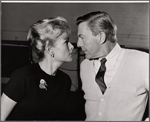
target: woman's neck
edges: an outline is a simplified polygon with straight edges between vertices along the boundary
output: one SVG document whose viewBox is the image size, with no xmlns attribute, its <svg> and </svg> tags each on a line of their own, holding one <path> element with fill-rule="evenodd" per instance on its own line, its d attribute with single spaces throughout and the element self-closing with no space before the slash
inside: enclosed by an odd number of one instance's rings
<svg viewBox="0 0 150 122">
<path fill-rule="evenodd" d="M 60 63 L 52 61 L 51 62 L 48 60 L 45 59 L 39 62 L 39 64 L 41 69 L 48 74 L 51 75 L 55 76 L 56 73 L 58 68 L 60 67 L 62 63 Z"/>
</svg>

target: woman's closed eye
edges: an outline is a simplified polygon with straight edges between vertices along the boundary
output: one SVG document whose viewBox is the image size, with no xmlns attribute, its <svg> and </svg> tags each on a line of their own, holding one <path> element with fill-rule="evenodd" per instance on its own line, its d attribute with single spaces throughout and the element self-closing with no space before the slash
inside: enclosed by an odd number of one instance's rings
<svg viewBox="0 0 150 122">
<path fill-rule="evenodd" d="M 69 39 L 66 39 L 64 43 L 67 44 L 69 43 Z"/>
</svg>

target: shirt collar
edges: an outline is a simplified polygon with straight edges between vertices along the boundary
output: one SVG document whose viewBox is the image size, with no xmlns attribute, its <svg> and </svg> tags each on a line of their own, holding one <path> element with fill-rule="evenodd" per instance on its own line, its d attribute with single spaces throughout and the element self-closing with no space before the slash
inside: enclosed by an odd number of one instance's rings
<svg viewBox="0 0 150 122">
<path fill-rule="evenodd" d="M 118 58 L 121 51 L 121 48 L 117 42 L 115 46 L 112 50 L 106 57 L 108 65 L 110 65 L 110 67 L 115 67 L 116 62 Z"/>
<path fill-rule="evenodd" d="M 117 42 L 116 44 L 109 54 L 105 57 L 107 60 L 106 65 L 108 69 L 114 68 L 116 64 L 116 62 L 118 58 L 121 51 L 121 48 Z M 102 58 L 97 59 L 99 60 L 94 60 L 93 64 L 94 62 L 94 66 L 97 70 L 98 67 L 99 69 L 100 61 Z"/>
</svg>

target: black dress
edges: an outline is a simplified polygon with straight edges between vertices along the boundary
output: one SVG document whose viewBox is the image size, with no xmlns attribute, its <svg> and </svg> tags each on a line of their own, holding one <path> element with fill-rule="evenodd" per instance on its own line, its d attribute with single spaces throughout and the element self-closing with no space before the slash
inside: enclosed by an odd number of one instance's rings
<svg viewBox="0 0 150 122">
<path fill-rule="evenodd" d="M 42 70 L 41 69 L 38 63 L 31 65 L 17 70 L 13 73 L 4 90 L 4 92 L 8 97 L 17 102 L 16 106 L 14 108 L 10 114 L 7 118 L 7 120 L 63 120 L 63 113 L 64 111 L 71 86 L 71 80 L 69 76 L 60 70 L 58 70 L 55 76 L 52 76 L 47 74 Z"/>
</svg>

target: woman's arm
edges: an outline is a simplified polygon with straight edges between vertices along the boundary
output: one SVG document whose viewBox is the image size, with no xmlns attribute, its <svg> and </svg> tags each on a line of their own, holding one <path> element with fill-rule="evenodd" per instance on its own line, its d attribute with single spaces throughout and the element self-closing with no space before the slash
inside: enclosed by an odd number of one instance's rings
<svg viewBox="0 0 150 122">
<path fill-rule="evenodd" d="M 18 102 L 16 102 L 11 99 L 6 95 L 3 93 L 1 99 L 1 121 L 5 121 L 8 116 L 16 104 Z"/>
</svg>

